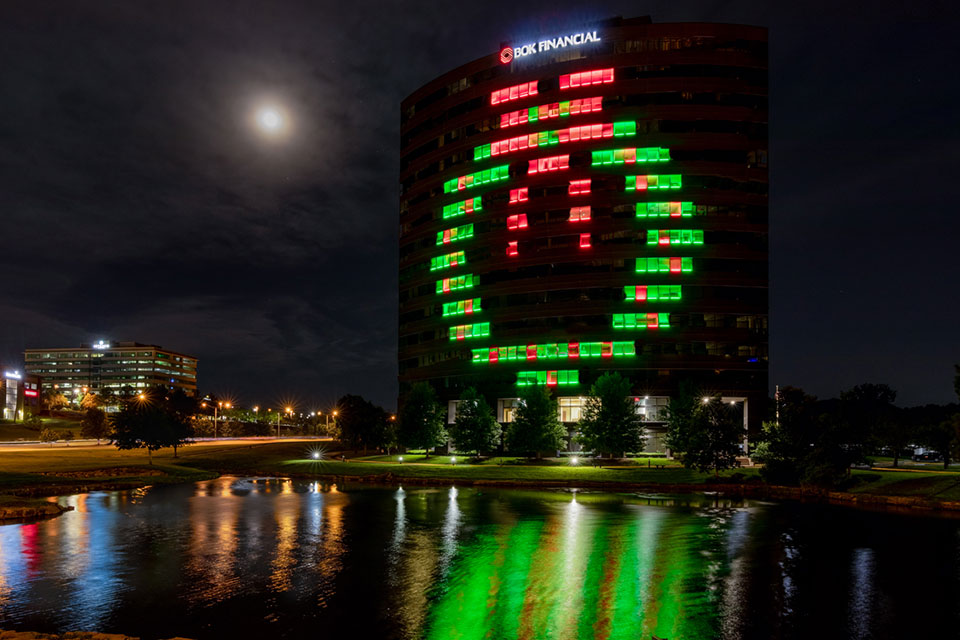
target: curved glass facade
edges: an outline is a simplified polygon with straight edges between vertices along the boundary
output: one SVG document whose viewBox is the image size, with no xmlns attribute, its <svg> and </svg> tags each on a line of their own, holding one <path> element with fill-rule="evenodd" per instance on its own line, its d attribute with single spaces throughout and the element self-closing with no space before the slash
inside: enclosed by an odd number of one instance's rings
<svg viewBox="0 0 960 640">
<path fill-rule="evenodd" d="M 445 401 L 453 401 L 470 384 L 498 403 L 498 419 L 508 422 L 519 388 L 536 383 L 552 386 L 561 397 L 584 395 L 602 372 L 614 370 L 631 379 L 639 410 L 655 422 L 664 412 L 644 408 L 661 406 L 684 379 L 693 379 L 703 392 L 753 406 L 745 421 L 757 422 L 767 389 L 768 266 L 767 79 L 767 30 L 748 26 L 699 23 L 655 24 L 643 19 L 615 19 L 594 28 L 599 41 L 515 58 L 495 53 L 452 71 L 421 87 L 403 102 L 400 217 L 399 366 L 401 386 L 424 379 L 434 384 Z"/>
</svg>

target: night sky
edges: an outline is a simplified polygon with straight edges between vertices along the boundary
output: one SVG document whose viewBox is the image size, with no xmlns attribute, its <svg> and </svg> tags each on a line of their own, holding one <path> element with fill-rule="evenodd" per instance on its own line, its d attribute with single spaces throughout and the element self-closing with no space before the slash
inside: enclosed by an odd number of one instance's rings
<svg viewBox="0 0 960 640">
<path fill-rule="evenodd" d="M 609 16 L 651 15 L 655 21 L 721 21 L 769 26 L 771 47 L 771 383 L 798 385 L 824 398 L 860 382 L 887 382 L 899 391 L 898 405 L 952 400 L 952 363 L 960 361 L 960 278 L 957 211 L 960 20 L 953 4 L 641 2 L 360 2 L 205 0 L 138 2 L 9 0 L 0 9 L 0 362 L 19 364 L 23 348 L 73 346 L 99 339 L 157 344 L 200 357 L 200 388 L 264 406 L 291 399 L 302 407 L 328 405 L 343 392 L 359 393 L 392 409 L 396 394 L 399 101 L 422 84 L 467 61 L 498 50 L 498 43 L 563 32 Z M 286 137 L 270 138 L 252 126 L 253 113 L 265 101 L 285 109 L 292 127 Z"/>
</svg>

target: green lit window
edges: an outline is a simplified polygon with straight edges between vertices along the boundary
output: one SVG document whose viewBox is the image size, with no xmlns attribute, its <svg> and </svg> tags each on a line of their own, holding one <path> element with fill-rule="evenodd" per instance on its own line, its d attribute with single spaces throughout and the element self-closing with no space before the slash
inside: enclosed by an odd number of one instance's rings
<svg viewBox="0 0 960 640">
<path fill-rule="evenodd" d="M 649 147 L 647 148 L 629 148 L 592 151 L 592 166 L 598 166 L 655 162 L 664 162 L 670 160 L 670 153 L 669 149 L 657 147 Z"/>
<path fill-rule="evenodd" d="M 473 237 L 473 223 L 437 232 L 436 243 L 438 246 L 466 239 Z"/>
<path fill-rule="evenodd" d="M 613 314 L 612 325 L 614 329 L 647 329 L 670 328 L 669 313 L 626 313 L 624 314 Z"/>
<path fill-rule="evenodd" d="M 459 315 L 466 315 L 481 312 L 481 298 L 475 298 L 452 302 L 443 304 L 443 317 Z"/>
<path fill-rule="evenodd" d="M 464 251 L 459 251 L 431 258 L 431 271 L 464 265 L 466 263 Z"/>
<path fill-rule="evenodd" d="M 460 325 L 451 327 L 449 331 L 449 338 L 452 341 L 483 337 L 488 337 L 490 334 L 490 327 L 489 323 L 475 323 L 477 324 Z"/>
<path fill-rule="evenodd" d="M 444 183 L 444 193 L 450 193 L 460 191 L 485 184 L 498 182 L 509 178 L 509 165 L 503 165 L 451 179 Z"/>
<path fill-rule="evenodd" d="M 608 341 L 604 342 L 579 342 L 535 344 L 472 349 L 472 362 L 477 363 L 495 363 L 501 361 L 527 361 L 561 359 L 595 358 L 610 357 L 632 357 L 636 355 L 635 343 L 631 341 Z"/>
<path fill-rule="evenodd" d="M 519 371 L 517 374 L 517 386 L 566 386 L 579 384 L 579 372 L 576 370 L 551 370 L 547 371 Z"/>
<path fill-rule="evenodd" d="M 675 245 L 703 245 L 703 230 L 697 229 L 686 229 L 658 230 L 652 229 L 647 231 L 647 245 L 656 245 L 660 246 Z"/>
<path fill-rule="evenodd" d="M 472 274 L 467 274 L 459 276 L 447 278 L 436 281 L 436 293 L 443 294 L 453 291 L 471 288 L 479 283 L 479 277 Z"/>
<path fill-rule="evenodd" d="M 482 199 L 477 197 L 450 204 L 444 206 L 442 211 L 443 219 L 452 218 L 472 213 L 475 211 L 482 211 Z"/>
<path fill-rule="evenodd" d="M 648 257 L 646 258 L 637 258 L 636 265 L 636 273 L 670 273 L 693 272 L 693 260 L 689 257 Z"/>
<path fill-rule="evenodd" d="M 647 202 L 636 204 L 636 218 L 657 217 L 692 217 L 694 208 L 692 202 Z"/>
<path fill-rule="evenodd" d="M 678 174 L 667 174 L 665 175 L 648 175 L 626 176 L 625 191 L 630 192 L 637 190 L 641 191 L 652 190 L 671 190 L 680 189 L 682 185 L 682 176 Z"/>
<path fill-rule="evenodd" d="M 649 301 L 673 301 L 680 300 L 682 295 L 681 285 L 641 285 L 637 286 L 625 286 L 624 291 L 627 300 L 640 302 Z"/>
</svg>

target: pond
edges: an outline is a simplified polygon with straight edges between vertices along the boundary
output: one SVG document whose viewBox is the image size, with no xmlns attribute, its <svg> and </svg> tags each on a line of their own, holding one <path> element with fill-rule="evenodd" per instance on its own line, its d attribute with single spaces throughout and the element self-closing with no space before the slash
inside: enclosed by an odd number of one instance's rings
<svg viewBox="0 0 960 640">
<path fill-rule="evenodd" d="M 284 479 L 223 478 L 195 484 L 67 496 L 57 500 L 76 509 L 50 521 L 0 526 L 0 628 L 40 631 L 96 630 L 151 638 L 287 638 L 332 637 L 402 639 L 603 638 L 904 638 L 927 634 L 956 638 L 960 624 L 960 520 L 871 512 L 821 505 L 732 501 L 710 497 L 439 487 L 434 488 L 331 485 Z"/>
</svg>

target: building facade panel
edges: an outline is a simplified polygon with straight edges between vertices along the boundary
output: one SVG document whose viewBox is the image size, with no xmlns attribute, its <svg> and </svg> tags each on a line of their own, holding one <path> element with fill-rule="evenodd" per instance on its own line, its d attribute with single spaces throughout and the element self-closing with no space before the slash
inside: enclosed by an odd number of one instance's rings
<svg viewBox="0 0 960 640">
<path fill-rule="evenodd" d="M 28 349 L 24 352 L 25 368 L 28 373 L 41 376 L 43 390 L 58 390 L 66 394 L 88 391 L 98 393 L 108 390 L 118 393 L 128 390 L 134 392 L 157 386 L 182 390 L 189 395 L 195 395 L 197 388 L 197 358 L 157 346 L 132 342 L 107 343 L 99 342 L 74 348 L 44 349 Z"/>
</svg>

